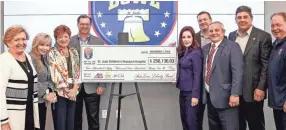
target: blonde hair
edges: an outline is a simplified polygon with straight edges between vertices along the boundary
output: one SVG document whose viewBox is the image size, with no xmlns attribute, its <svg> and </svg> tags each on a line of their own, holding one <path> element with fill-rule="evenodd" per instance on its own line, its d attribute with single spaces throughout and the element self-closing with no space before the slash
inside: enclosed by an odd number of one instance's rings
<svg viewBox="0 0 286 130">
<path fill-rule="evenodd" d="M 5 32 L 4 37 L 3 35 L 3 40 L 4 44 L 8 46 L 7 43 L 11 41 L 14 37 L 22 32 L 24 32 L 26 36 L 27 41 L 29 38 L 29 36 L 26 30 L 20 25 L 16 25 L 9 27 Z"/>
<path fill-rule="evenodd" d="M 40 44 L 45 43 L 50 43 L 50 48 L 52 44 L 52 40 L 50 36 L 51 35 L 49 35 L 46 33 L 38 33 L 33 40 L 32 45 L 32 49 L 30 53 L 32 57 L 33 56 L 36 60 L 37 65 L 36 68 L 37 72 L 39 72 L 43 70 L 43 64 L 41 58 L 40 59 L 36 57 L 38 57 L 40 56 L 41 57 L 41 54 L 37 53 L 37 48 Z"/>
</svg>

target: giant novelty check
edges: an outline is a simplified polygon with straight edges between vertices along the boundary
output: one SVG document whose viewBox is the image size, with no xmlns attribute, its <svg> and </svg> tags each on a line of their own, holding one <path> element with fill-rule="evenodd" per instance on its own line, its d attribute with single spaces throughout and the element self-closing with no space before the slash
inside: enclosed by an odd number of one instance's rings
<svg viewBox="0 0 286 130">
<path fill-rule="evenodd" d="M 176 47 L 160 46 L 108 46 L 86 45 L 81 46 L 81 78 L 82 82 L 175 82 L 177 73 L 177 58 Z"/>
</svg>

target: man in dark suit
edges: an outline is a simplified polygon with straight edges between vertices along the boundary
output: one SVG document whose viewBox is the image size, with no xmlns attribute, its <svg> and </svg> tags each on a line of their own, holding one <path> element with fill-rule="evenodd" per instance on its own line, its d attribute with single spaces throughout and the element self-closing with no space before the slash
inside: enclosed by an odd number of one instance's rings
<svg viewBox="0 0 286 130">
<path fill-rule="evenodd" d="M 242 52 L 238 44 L 225 38 L 224 34 L 225 30 L 223 24 L 217 21 L 210 24 L 209 29 L 209 33 L 211 42 L 203 47 L 204 59 L 204 85 L 203 89 L 204 93 L 203 100 L 207 100 L 208 114 L 209 126 L 210 130 L 239 130 L 239 119 L 238 114 L 239 96 L 241 95 L 242 87 L 243 65 L 243 59 Z"/>
<path fill-rule="evenodd" d="M 99 111 L 100 97 L 104 92 L 106 85 L 105 83 L 82 83 L 80 87 L 80 91 L 77 97 L 76 102 L 75 124 L 75 130 L 82 130 L 82 119 L 83 101 L 84 99 L 86 108 L 88 124 L 88 130 L 99 130 Z M 77 21 L 79 32 L 78 34 L 71 37 L 71 40 L 69 45 L 77 49 L 79 53 L 80 54 L 81 54 L 80 47 L 82 45 L 104 45 L 104 43 L 101 39 L 90 34 L 91 23 L 91 19 L 89 16 L 85 15 L 80 15 L 77 20 Z"/>
<path fill-rule="evenodd" d="M 267 72 L 268 62 L 270 54 L 272 48 L 272 44 L 271 35 L 268 33 L 253 26 L 252 23 L 253 17 L 251 12 L 251 8 L 244 6 L 239 6 L 236 11 L 236 22 L 238 26 L 238 30 L 234 31 L 229 34 L 229 40 L 237 42 L 240 46 L 243 53 L 244 61 L 243 91 L 242 95 L 240 98 L 240 130 L 246 130 L 246 121 L 250 130 L 265 130 L 265 125 L 263 107 L 265 96 L 265 92 L 267 88 Z"/>
<path fill-rule="evenodd" d="M 209 26 L 212 21 L 211 14 L 205 11 L 201 11 L 197 16 L 197 20 L 199 25 L 200 31 L 196 33 L 195 38 L 198 42 L 201 48 L 205 45 L 211 42 L 209 38 L 209 31 L 208 33 Z M 205 107 L 206 102 L 204 102 L 201 100 L 200 99 L 198 106 L 197 118 L 198 126 L 197 125 L 198 130 L 203 130 L 203 119 L 204 115 Z M 200 87 L 203 88 L 203 87 L 204 86 Z M 202 89 L 201 92 L 203 92 Z"/>
<path fill-rule="evenodd" d="M 271 17 L 271 30 L 273 35 L 276 39 L 273 44 L 274 48 L 271 53 L 269 62 L 268 71 L 268 82 L 269 86 L 268 90 L 269 94 L 269 98 L 268 101 L 269 107 L 273 108 L 273 112 L 275 124 L 276 126 L 276 130 L 286 130 L 286 72 L 285 74 L 286 68 L 286 13 L 284 12 L 277 12 L 279 13 L 274 13 Z"/>
</svg>

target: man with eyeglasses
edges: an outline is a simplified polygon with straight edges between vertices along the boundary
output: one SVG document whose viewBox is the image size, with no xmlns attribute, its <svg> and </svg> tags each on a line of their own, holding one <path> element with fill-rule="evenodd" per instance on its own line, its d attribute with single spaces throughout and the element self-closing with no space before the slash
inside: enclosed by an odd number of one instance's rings
<svg viewBox="0 0 286 130">
<path fill-rule="evenodd" d="M 88 130 L 99 130 L 99 113 L 100 97 L 104 92 L 106 85 L 105 83 L 82 83 L 80 87 L 79 93 L 77 96 L 76 102 L 75 125 L 75 130 L 82 130 L 82 119 L 83 101 L 85 102 L 86 112 L 88 123 Z M 77 24 L 79 32 L 78 34 L 71 37 L 70 46 L 75 47 L 81 55 L 80 50 L 80 46 L 83 45 L 104 45 L 104 41 L 97 37 L 90 34 L 91 24 L 91 19 L 89 16 L 85 15 L 80 15 L 77 20 Z"/>
</svg>

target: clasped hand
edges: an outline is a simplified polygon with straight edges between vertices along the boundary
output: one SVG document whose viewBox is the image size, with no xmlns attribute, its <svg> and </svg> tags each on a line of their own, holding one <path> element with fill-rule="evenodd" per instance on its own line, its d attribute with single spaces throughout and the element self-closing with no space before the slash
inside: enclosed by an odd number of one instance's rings
<svg viewBox="0 0 286 130">
<path fill-rule="evenodd" d="M 77 89 L 74 89 L 64 88 L 64 93 L 70 100 L 75 101 L 76 101 L 77 91 Z"/>
</svg>

